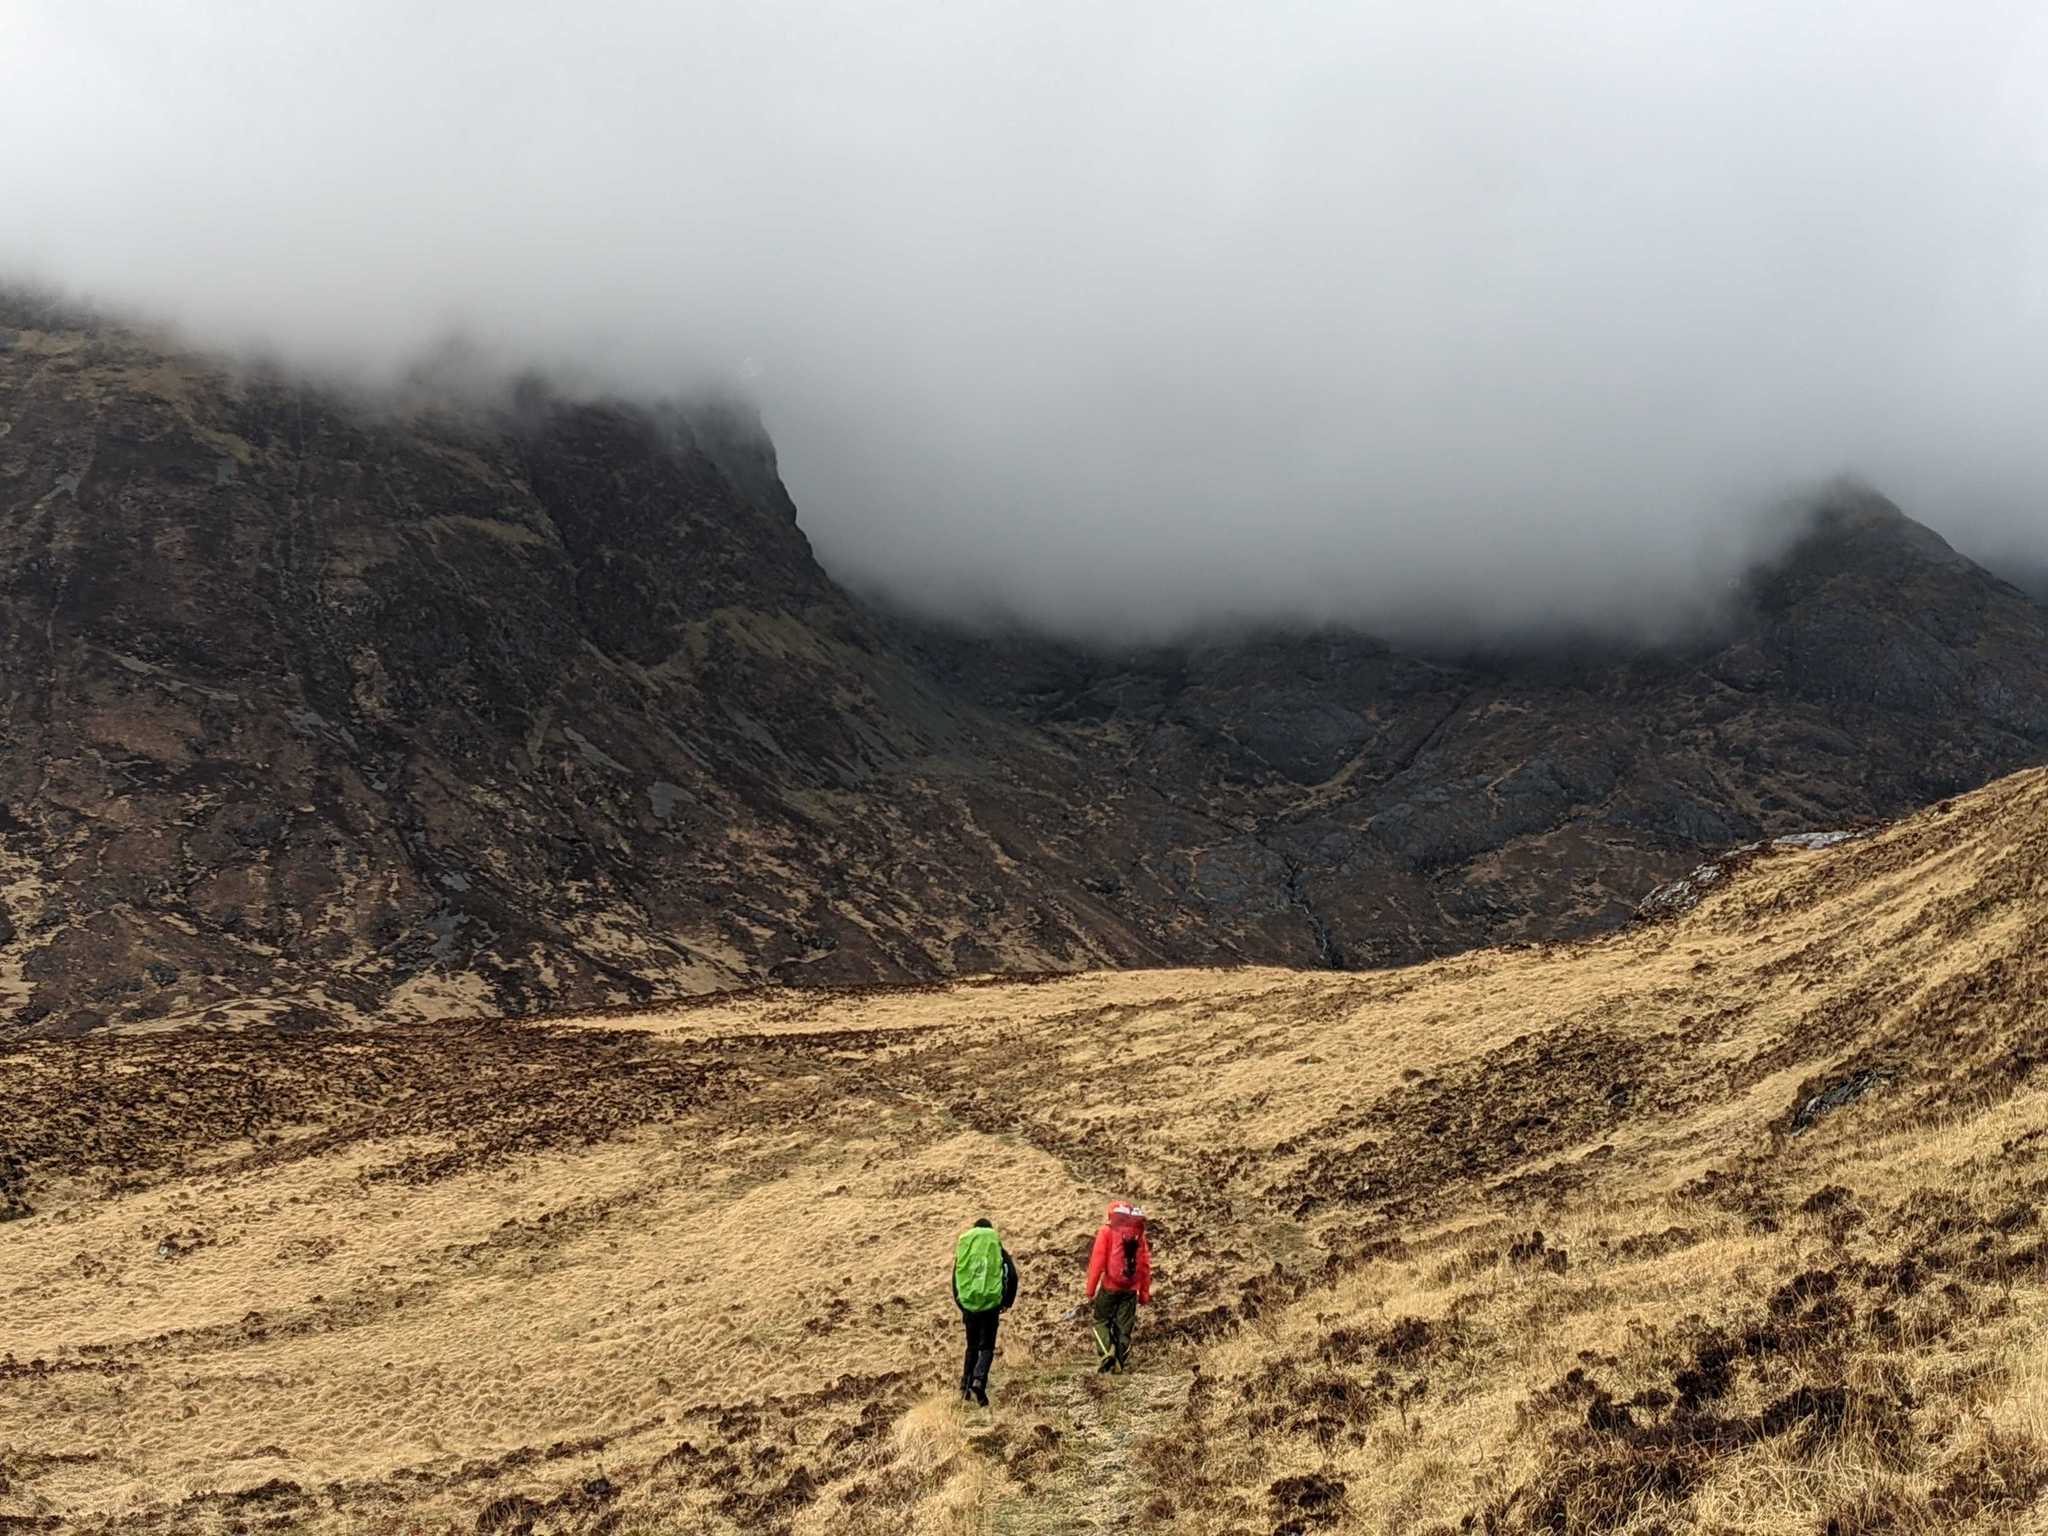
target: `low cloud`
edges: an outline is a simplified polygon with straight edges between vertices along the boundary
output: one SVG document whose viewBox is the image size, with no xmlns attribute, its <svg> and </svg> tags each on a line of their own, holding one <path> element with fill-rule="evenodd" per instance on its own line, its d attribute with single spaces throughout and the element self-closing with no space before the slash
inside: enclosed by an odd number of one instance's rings
<svg viewBox="0 0 2048 1536">
<path fill-rule="evenodd" d="M 2048 377 L 2047 31 L 2038 6 L 1971 0 L 1648 6 L 1628 0 L 1234 6 L 1029 4 L 369 3 L 285 6 L 20 0 L 0 15 L 0 271 L 175 322 L 200 339 L 375 379 L 394 377 L 453 338 L 637 395 L 737 384 L 759 399 L 818 552 L 843 580 L 934 611 L 1131 638 L 1244 619 L 1489 633 L 1551 625 L 1651 632 L 1700 613 L 1771 537 L 1786 488 L 1855 472 L 1971 552 L 2023 569 L 2048 569 L 2048 442 L 2035 421 Z"/>
</svg>

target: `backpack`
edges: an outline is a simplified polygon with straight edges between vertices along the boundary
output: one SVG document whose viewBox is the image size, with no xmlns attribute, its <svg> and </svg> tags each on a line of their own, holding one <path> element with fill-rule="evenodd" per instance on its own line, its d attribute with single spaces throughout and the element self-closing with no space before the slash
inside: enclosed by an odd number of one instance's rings
<svg viewBox="0 0 2048 1536">
<path fill-rule="evenodd" d="M 1136 1288 L 1138 1281 L 1138 1267 L 1145 1236 L 1146 1216 L 1141 1208 L 1120 1202 L 1110 1208 L 1108 1215 L 1111 1237 L 1105 1281 L 1112 1290 L 1123 1291 Z"/>
<path fill-rule="evenodd" d="M 999 1234 L 991 1227 L 973 1227 L 962 1233 L 955 1246 L 954 1284 L 958 1303 L 964 1311 L 981 1312 L 999 1308 L 1004 1300 L 1004 1270 Z"/>
</svg>

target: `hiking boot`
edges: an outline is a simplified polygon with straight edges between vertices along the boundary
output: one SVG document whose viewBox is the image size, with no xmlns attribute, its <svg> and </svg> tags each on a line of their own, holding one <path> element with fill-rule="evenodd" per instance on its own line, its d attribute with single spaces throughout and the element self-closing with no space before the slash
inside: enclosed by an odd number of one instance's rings
<svg viewBox="0 0 2048 1536">
<path fill-rule="evenodd" d="M 982 1385 L 977 1385 L 972 1394 L 973 1399 L 980 1407 L 985 1408 L 989 1407 L 989 1400 L 986 1387 Z"/>
<path fill-rule="evenodd" d="M 1098 1374 L 1107 1374 L 1116 1370 L 1117 1362 L 1114 1355 L 1103 1357 L 1098 1367 Z"/>
</svg>

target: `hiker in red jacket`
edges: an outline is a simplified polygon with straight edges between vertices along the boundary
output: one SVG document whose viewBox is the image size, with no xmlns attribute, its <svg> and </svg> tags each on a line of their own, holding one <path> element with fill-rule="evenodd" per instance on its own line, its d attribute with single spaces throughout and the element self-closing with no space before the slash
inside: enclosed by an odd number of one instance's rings
<svg viewBox="0 0 2048 1536">
<path fill-rule="evenodd" d="M 1144 1210 L 1121 1200 L 1110 1205 L 1104 1222 L 1095 1237 L 1089 1263 L 1085 1294 L 1092 1304 L 1094 1336 L 1101 1358 L 1098 1370 L 1104 1373 L 1129 1370 L 1129 1347 L 1139 1304 L 1151 1304 L 1151 1267 Z"/>
</svg>

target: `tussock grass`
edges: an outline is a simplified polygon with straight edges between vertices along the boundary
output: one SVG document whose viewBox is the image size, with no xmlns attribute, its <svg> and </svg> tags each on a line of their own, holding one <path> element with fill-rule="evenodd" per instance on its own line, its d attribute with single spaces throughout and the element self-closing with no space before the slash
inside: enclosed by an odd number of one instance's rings
<svg viewBox="0 0 2048 1536">
<path fill-rule="evenodd" d="M 110 1530 L 942 1533 L 1169 1529 L 1194 1533 L 2022 1532 L 2048 1518 L 2048 973 L 2048 775 L 2030 773 L 1839 849 L 1761 855 L 1686 915 L 1590 944 L 1491 951 L 1382 975 L 1172 971 L 830 995 L 762 993 L 654 1016 L 291 1035 L 188 1031 L 17 1048 L 0 1058 L 0 1207 L 25 1213 L 0 1229 L 0 1519 Z M 1097 1378 L 1072 1307 L 1102 1201 L 1122 1193 L 1153 1206 L 1161 1305 L 1143 1319 L 1136 1376 Z M 1003 1328 L 992 1414 L 960 1407 L 946 1265 L 955 1232 L 987 1213 L 1023 1266 L 1026 1294 Z"/>
</svg>

